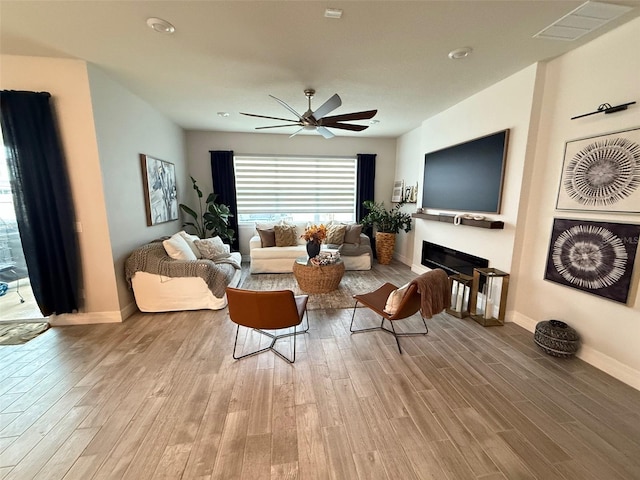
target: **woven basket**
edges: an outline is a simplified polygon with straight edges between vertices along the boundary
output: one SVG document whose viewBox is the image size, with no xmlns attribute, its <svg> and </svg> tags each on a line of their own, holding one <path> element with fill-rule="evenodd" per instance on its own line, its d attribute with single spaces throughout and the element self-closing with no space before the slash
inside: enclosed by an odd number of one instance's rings
<svg viewBox="0 0 640 480">
<path fill-rule="evenodd" d="M 558 357 L 571 357 L 577 352 L 580 346 L 580 337 L 576 331 L 565 323 L 557 320 L 541 321 L 536 325 L 534 337 L 535 343 L 547 354 Z"/>
<path fill-rule="evenodd" d="M 296 262 L 293 266 L 293 274 L 296 279 L 301 290 L 308 293 L 326 293 L 337 289 L 343 276 L 345 271 L 344 262 L 340 261 L 334 264 L 318 266 L 300 264 Z"/>
<path fill-rule="evenodd" d="M 390 264 L 393 257 L 394 250 L 396 237 L 396 234 L 392 233 L 388 233 L 376 232 L 376 251 L 378 263 L 385 265 Z"/>
</svg>

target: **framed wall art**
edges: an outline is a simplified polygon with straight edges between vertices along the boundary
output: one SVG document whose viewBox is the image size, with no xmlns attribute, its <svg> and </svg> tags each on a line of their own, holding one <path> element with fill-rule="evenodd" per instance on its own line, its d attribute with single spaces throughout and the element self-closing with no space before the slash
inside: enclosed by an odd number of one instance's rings
<svg viewBox="0 0 640 480">
<path fill-rule="evenodd" d="M 574 288 L 621 303 L 627 303 L 640 232 L 640 225 L 555 218 L 553 225 L 545 274 L 545 279 L 556 283 Z"/>
<path fill-rule="evenodd" d="M 395 180 L 393 189 L 392 194 L 391 202 L 402 202 L 404 198 L 404 182 L 405 181 L 401 180 L 400 181 L 396 181 Z"/>
<path fill-rule="evenodd" d="M 572 210 L 626 213 L 640 213 L 640 127 L 598 136 L 566 142 L 562 172 L 556 207 L 560 210 Z"/>
<path fill-rule="evenodd" d="M 178 207 L 176 183 L 175 168 L 175 164 L 140 153 L 144 191 L 147 225 L 150 226 L 178 219 Z"/>
</svg>

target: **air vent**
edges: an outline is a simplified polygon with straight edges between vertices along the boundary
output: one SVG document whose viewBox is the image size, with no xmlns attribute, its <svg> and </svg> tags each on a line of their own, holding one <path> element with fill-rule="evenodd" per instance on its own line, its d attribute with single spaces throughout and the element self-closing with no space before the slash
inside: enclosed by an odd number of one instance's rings
<svg viewBox="0 0 640 480">
<path fill-rule="evenodd" d="M 533 37 L 545 39 L 571 41 L 576 40 L 584 35 L 593 31 L 633 9 L 631 7 L 599 2 L 588 1 L 534 35 Z"/>
</svg>

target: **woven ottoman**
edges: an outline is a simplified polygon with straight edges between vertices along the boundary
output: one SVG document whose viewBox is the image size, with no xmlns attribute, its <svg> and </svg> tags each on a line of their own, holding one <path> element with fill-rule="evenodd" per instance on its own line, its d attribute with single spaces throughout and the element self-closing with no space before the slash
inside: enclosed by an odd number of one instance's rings
<svg viewBox="0 0 640 480">
<path fill-rule="evenodd" d="M 345 270 L 344 263 L 340 260 L 333 264 L 317 266 L 307 262 L 306 257 L 302 257 L 295 261 L 293 267 L 293 274 L 296 279 L 301 290 L 308 293 L 326 293 L 337 289 L 344 274 Z"/>
</svg>

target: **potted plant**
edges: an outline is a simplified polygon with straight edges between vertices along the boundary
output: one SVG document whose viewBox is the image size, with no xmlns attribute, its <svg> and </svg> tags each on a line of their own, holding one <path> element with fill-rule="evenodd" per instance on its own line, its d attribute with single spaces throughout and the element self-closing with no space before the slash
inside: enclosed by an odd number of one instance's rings
<svg viewBox="0 0 640 480">
<path fill-rule="evenodd" d="M 199 205 L 199 212 L 195 211 L 186 205 L 182 204 L 179 205 L 180 209 L 192 218 L 194 221 L 185 222 L 182 226 L 194 228 L 197 237 L 204 238 L 218 236 L 224 241 L 230 243 L 234 240 L 235 231 L 229 228 L 229 218 L 233 216 L 230 212 L 229 207 L 223 204 L 214 203 L 218 195 L 214 193 L 210 193 L 206 200 L 204 210 L 202 200 L 203 194 L 194 178 L 190 176 L 193 188 L 198 196 Z"/>
<path fill-rule="evenodd" d="M 396 235 L 402 230 L 410 233 L 412 225 L 412 219 L 410 214 L 400 211 L 405 202 L 400 202 L 388 211 L 383 202 L 377 203 L 372 200 L 368 200 L 363 202 L 364 207 L 369 211 L 360 223 L 365 226 L 373 226 L 376 230 L 375 238 L 377 259 L 380 264 L 389 264 L 392 258 L 395 245 Z"/>
</svg>

